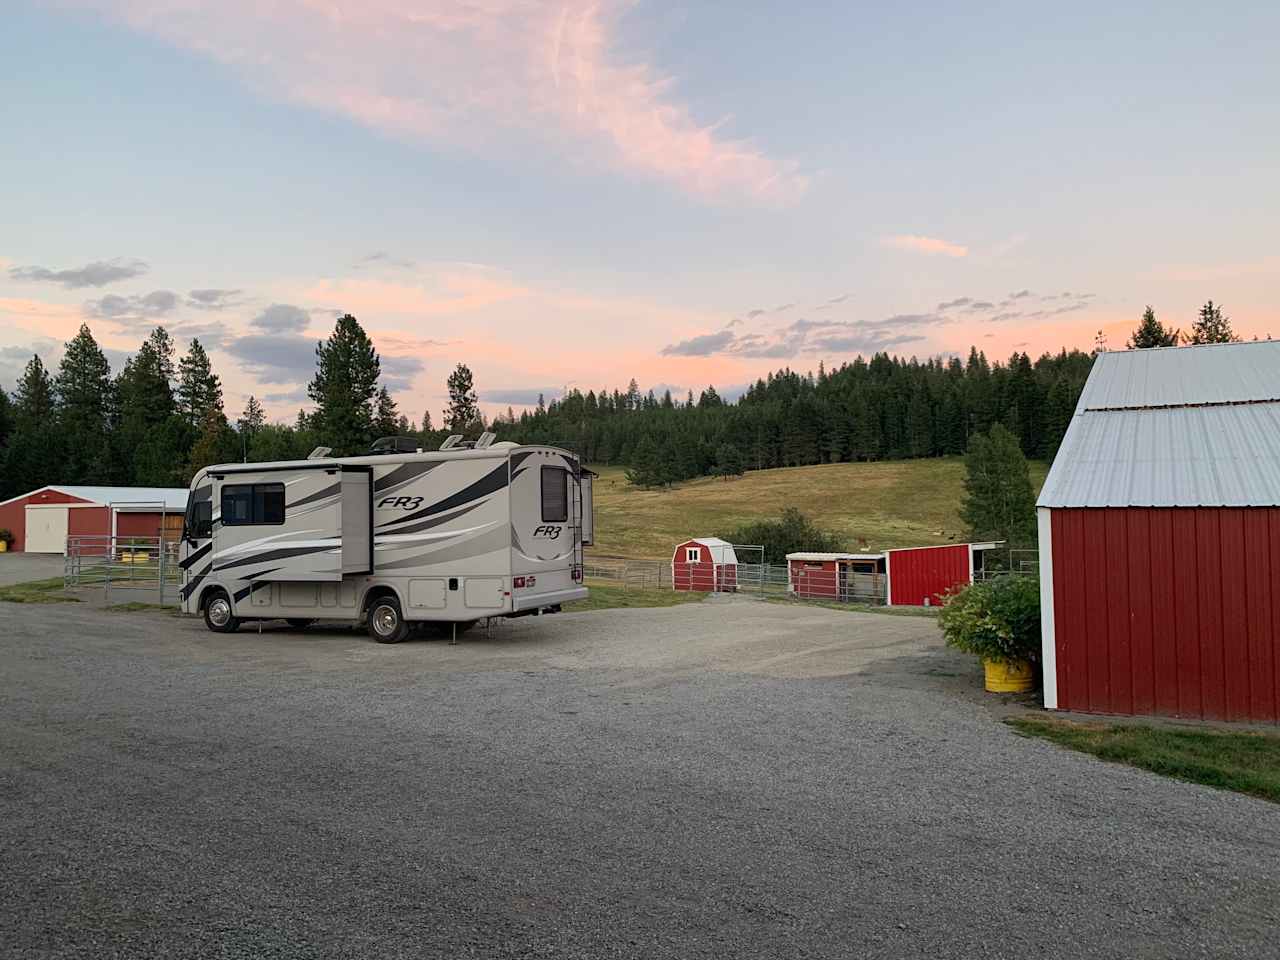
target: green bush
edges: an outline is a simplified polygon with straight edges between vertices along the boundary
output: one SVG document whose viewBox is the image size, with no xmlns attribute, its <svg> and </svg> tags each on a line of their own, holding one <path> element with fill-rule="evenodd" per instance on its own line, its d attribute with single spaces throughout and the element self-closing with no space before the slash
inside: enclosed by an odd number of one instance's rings
<svg viewBox="0 0 1280 960">
<path fill-rule="evenodd" d="M 843 544 L 836 535 L 819 527 L 798 509 L 792 507 L 785 510 L 780 518 L 753 522 L 721 535 L 722 539 L 737 545 L 758 545 L 764 547 L 764 563 L 784 563 L 786 554 L 796 552 L 837 552 L 843 550 Z M 754 558 L 745 554 L 739 557 L 739 562 L 754 562 Z"/>
<path fill-rule="evenodd" d="M 1036 661 L 1040 650 L 1040 597 L 1038 580 L 1032 577 L 1002 576 L 990 581 L 973 583 L 950 594 L 939 616 L 939 621 L 948 645 L 994 662 Z"/>
<path fill-rule="evenodd" d="M 0 541 L 3 541 L 7 546 L 11 547 L 16 538 L 11 530 L 7 528 L 0 528 Z"/>
</svg>

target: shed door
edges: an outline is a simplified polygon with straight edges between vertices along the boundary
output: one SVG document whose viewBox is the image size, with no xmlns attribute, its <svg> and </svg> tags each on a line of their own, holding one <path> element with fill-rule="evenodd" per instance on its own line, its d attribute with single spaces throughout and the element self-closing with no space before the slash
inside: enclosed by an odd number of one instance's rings
<svg viewBox="0 0 1280 960">
<path fill-rule="evenodd" d="M 26 522 L 25 551 L 36 553 L 65 553 L 68 530 L 68 506 L 42 506 L 28 505 L 25 510 Z"/>
</svg>

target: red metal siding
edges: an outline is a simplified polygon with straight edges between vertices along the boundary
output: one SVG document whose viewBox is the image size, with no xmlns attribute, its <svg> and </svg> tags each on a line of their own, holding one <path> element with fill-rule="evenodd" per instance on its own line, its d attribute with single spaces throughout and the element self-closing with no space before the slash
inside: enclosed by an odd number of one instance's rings
<svg viewBox="0 0 1280 960">
<path fill-rule="evenodd" d="M 691 541 L 686 541 L 675 548 L 672 563 L 673 587 L 677 590 L 704 592 L 733 592 L 736 588 L 736 564 L 713 564 L 711 550 L 704 545 Z M 699 563 L 688 563 L 687 558 L 687 549 L 698 547 L 700 559 Z"/>
<path fill-rule="evenodd" d="M 68 536 L 106 536 L 111 534 L 110 508 L 105 507 L 85 507 L 68 510 Z"/>
<path fill-rule="evenodd" d="M 1222 720 L 1278 722 L 1280 711 L 1280 509 L 1263 508 L 1129 509 L 1061 509 L 1052 511 L 1054 596 L 1059 707 L 1097 713 L 1180 716 Z"/>
<path fill-rule="evenodd" d="M 162 515 L 158 513 L 148 513 L 119 511 L 116 515 L 116 536 L 121 537 L 161 537 L 161 529 Z"/>
<path fill-rule="evenodd" d="M 0 528 L 8 528 L 16 537 L 10 549 L 16 551 L 25 550 L 25 508 L 27 504 L 84 503 L 88 501 L 56 491 L 41 491 L 15 500 L 0 507 Z"/>
<path fill-rule="evenodd" d="M 838 566 L 835 561 L 813 561 L 791 560 L 790 565 L 790 579 L 795 595 L 810 598 L 835 598 L 839 596 L 838 583 L 839 575 Z"/>
<path fill-rule="evenodd" d="M 893 550 L 888 552 L 888 565 L 892 605 L 923 605 L 926 596 L 933 605 L 940 604 L 942 595 L 955 586 L 970 583 L 970 549 L 968 544 L 941 547 Z"/>
<path fill-rule="evenodd" d="M 713 576 L 711 568 L 709 551 L 703 546 L 692 541 L 686 541 L 676 547 L 673 553 L 673 586 L 675 590 L 712 592 L 713 588 Z M 702 559 L 698 564 L 689 564 L 686 559 L 688 548 L 697 548 Z"/>
</svg>

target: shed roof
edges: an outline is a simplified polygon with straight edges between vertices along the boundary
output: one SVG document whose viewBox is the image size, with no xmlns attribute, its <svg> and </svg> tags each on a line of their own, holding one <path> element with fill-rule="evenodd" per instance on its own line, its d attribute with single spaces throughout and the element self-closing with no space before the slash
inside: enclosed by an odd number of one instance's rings
<svg viewBox="0 0 1280 960">
<path fill-rule="evenodd" d="M 1280 506 L 1280 342 L 1259 342 L 1099 353 L 1038 501 L 1040 507 L 1113 507 Z"/>
<path fill-rule="evenodd" d="M 786 554 L 787 561 L 823 562 L 832 562 L 846 560 L 879 560 L 884 558 L 884 553 L 864 553 L 860 554 L 837 552 L 798 552 Z"/>
<path fill-rule="evenodd" d="M 54 491 L 96 504 L 118 506 L 124 508 L 128 505 L 159 507 L 162 503 L 166 511 L 183 511 L 186 507 L 189 491 L 185 488 L 169 488 L 75 485 L 59 485 L 45 486 L 10 499 L 6 503 L 25 498 L 46 490 Z"/>
<path fill-rule="evenodd" d="M 714 563 L 736 564 L 738 562 L 733 546 L 728 542 L 720 538 L 708 537 L 706 538 L 691 538 L 677 546 L 677 550 L 691 543 L 695 543 L 707 548 Z"/>
</svg>

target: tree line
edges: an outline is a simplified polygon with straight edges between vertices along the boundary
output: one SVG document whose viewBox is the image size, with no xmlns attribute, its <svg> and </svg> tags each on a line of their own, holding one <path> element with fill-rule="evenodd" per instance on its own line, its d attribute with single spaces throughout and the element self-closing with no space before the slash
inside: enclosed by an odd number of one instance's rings
<svg viewBox="0 0 1280 960">
<path fill-rule="evenodd" d="M 506 440 L 569 446 L 591 463 L 630 465 L 629 479 L 642 486 L 659 486 L 698 476 L 823 463 L 961 455 L 974 433 L 984 433 L 1000 422 L 1015 435 L 1028 458 L 1052 458 L 1063 436 L 1092 363 L 1092 354 L 1067 350 L 1033 359 L 1026 353 L 1015 353 L 1005 362 L 992 362 L 974 347 L 966 359 L 906 359 L 882 353 L 829 370 L 820 364 L 816 374 L 782 369 L 750 385 L 736 402 L 726 402 L 713 387 L 681 399 L 640 392 L 634 379 L 626 392 L 570 390 L 564 397 L 519 415 L 500 418 L 491 428 Z"/>
<path fill-rule="evenodd" d="M 314 406 L 288 423 L 271 423 L 253 395 L 233 422 L 225 412 L 221 381 L 198 339 L 179 357 L 172 336 L 158 326 L 116 374 L 86 324 L 67 345 L 57 370 L 48 370 L 37 355 L 29 361 L 12 396 L 0 389 L 0 500 L 51 483 L 184 487 L 202 466 L 220 462 L 300 459 L 317 446 L 329 446 L 337 456 L 363 453 L 380 436 L 412 436 L 426 449 L 435 449 L 450 432 L 474 436 L 486 427 L 509 441 L 567 445 L 591 463 L 628 465 L 633 483 L 659 487 L 697 476 L 820 463 L 960 455 L 971 439 L 998 424 L 1008 430 L 1025 457 L 1052 459 L 1066 429 L 1091 365 L 1094 354 L 1066 350 L 1032 359 L 1025 351 L 995 363 L 974 347 L 966 358 L 906 359 L 881 353 L 810 374 L 784 368 L 754 382 L 736 401 L 723 399 L 713 387 L 682 398 L 641 391 L 633 379 L 627 389 L 575 390 L 517 415 L 510 409 L 487 424 L 481 413 L 472 372 L 462 363 L 448 377 L 449 404 L 439 429 L 425 412 L 420 426 L 407 419 L 380 381 L 381 363 L 372 342 L 355 317 L 345 314 L 316 349 L 316 369 L 306 391 Z M 1209 302 L 1188 337 L 1192 343 L 1236 339 L 1221 308 Z M 1132 348 L 1164 345 L 1182 335 L 1160 325 L 1149 307 L 1129 343 Z"/>
</svg>

